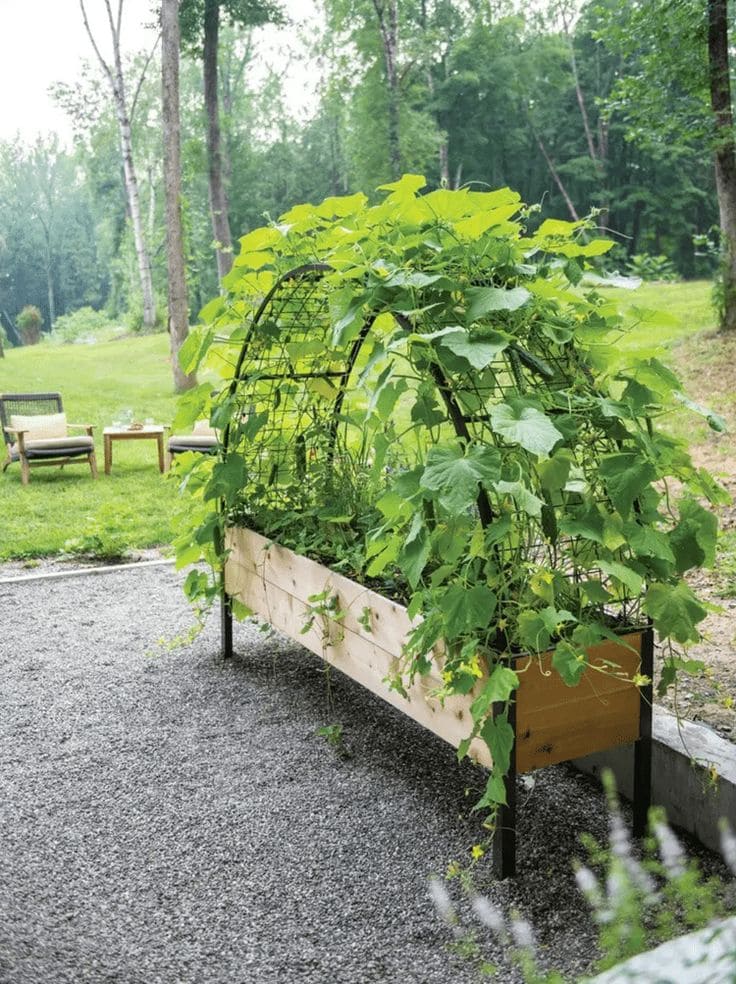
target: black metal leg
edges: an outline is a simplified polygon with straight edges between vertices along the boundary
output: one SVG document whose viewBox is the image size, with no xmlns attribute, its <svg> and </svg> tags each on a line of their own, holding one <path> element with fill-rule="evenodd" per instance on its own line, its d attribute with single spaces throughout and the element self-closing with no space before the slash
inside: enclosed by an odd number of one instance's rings
<svg viewBox="0 0 736 984">
<path fill-rule="evenodd" d="M 233 620 L 231 598 L 223 590 L 221 597 L 221 651 L 224 659 L 230 659 L 233 655 Z"/>
<path fill-rule="evenodd" d="M 516 876 L 516 715 L 515 702 L 512 701 L 509 706 L 508 719 L 514 731 L 514 742 L 511 752 L 509 769 L 505 779 L 506 805 L 501 807 L 498 812 L 497 825 L 493 839 L 493 865 L 496 876 L 501 879 Z"/>
<path fill-rule="evenodd" d="M 633 804 L 633 832 L 636 837 L 643 837 L 647 831 L 648 814 L 651 803 L 652 745 L 652 715 L 653 683 L 640 688 L 640 736 L 634 747 Z M 653 674 L 654 633 L 651 627 L 643 632 L 641 646 L 641 673 L 652 680 Z"/>
</svg>

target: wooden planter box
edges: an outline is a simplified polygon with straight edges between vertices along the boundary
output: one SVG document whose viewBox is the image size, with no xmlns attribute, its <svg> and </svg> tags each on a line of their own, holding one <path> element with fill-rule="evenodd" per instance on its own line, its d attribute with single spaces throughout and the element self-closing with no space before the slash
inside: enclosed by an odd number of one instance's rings
<svg viewBox="0 0 736 984">
<path fill-rule="evenodd" d="M 238 599 L 256 614 L 457 748 L 473 727 L 469 708 L 477 692 L 440 701 L 431 695 L 441 687 L 441 657 L 428 675 L 416 678 L 404 697 L 388 686 L 385 679 L 397 672 L 403 643 L 413 625 L 404 607 L 357 583 L 248 529 L 230 528 L 226 537 L 225 597 Z M 527 656 L 516 657 L 516 670 L 524 670 L 510 717 L 516 737 L 509 777 L 506 783 L 508 806 L 502 810 L 495 840 L 497 869 L 504 876 L 515 872 L 515 774 L 577 758 L 615 746 L 635 743 L 635 831 L 643 834 L 649 802 L 651 715 L 651 687 L 639 689 L 629 681 L 588 669 L 577 687 L 567 687 L 551 667 L 549 654 L 540 662 Z M 609 641 L 589 651 L 592 664 L 605 660 L 617 663 L 628 678 L 640 671 L 651 678 L 652 636 L 650 629 L 623 636 L 621 645 Z M 473 740 L 468 756 L 482 766 L 491 767 L 489 750 L 481 739 Z M 233 652 L 229 606 L 224 605 L 223 650 L 226 656 Z M 326 593 L 335 600 L 338 619 L 308 598 Z"/>
</svg>

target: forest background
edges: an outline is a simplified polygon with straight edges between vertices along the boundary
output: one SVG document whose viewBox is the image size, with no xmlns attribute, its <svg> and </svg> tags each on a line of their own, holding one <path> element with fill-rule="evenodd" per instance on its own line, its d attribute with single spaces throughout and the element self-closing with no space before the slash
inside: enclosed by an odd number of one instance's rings
<svg viewBox="0 0 736 984">
<path fill-rule="evenodd" d="M 651 76 L 652 50 L 664 62 L 668 38 L 636 36 L 636 22 L 627 23 L 618 0 L 529 4 L 497 0 L 313 0 L 308 30 L 300 29 L 280 4 L 253 0 L 182 0 L 181 116 L 185 253 L 191 318 L 218 290 L 217 238 L 213 233 L 209 201 L 207 112 L 203 98 L 202 16 L 215 6 L 220 23 L 217 52 L 221 165 L 229 226 L 235 239 L 299 202 L 360 191 L 372 195 L 377 186 L 405 171 L 426 174 L 430 186 L 514 187 L 526 202 L 541 202 L 540 217 L 574 218 L 600 208 L 599 223 L 618 244 L 606 259 L 607 269 L 659 279 L 709 277 L 716 271 L 718 208 L 711 155 L 693 109 L 693 125 L 679 130 L 642 126 L 642 98 L 636 95 L 637 111 L 626 88 Z M 120 150 L 119 126 L 109 85 L 91 47 L 80 85 L 57 84 L 54 96 L 72 120 L 74 139 L 69 149 L 52 132 L 28 145 L 20 137 L 0 142 L 0 321 L 11 338 L 16 316 L 26 304 L 40 308 L 47 333 L 60 317 L 87 305 L 139 332 L 146 321 Z M 166 248 L 159 48 L 128 57 L 122 66 L 130 102 L 132 146 L 138 178 L 143 233 L 151 263 L 158 326 L 166 324 Z M 283 67 L 296 61 L 304 86 L 315 88 L 310 113 L 295 104 Z M 692 37 L 692 59 L 705 64 L 707 48 Z M 277 50 L 263 50 L 263 24 L 277 37 Z"/>
</svg>

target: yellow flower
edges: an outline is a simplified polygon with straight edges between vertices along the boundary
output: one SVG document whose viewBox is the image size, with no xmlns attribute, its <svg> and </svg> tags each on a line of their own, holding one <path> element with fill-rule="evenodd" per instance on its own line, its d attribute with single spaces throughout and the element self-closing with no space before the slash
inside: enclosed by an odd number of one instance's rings
<svg viewBox="0 0 736 984">
<path fill-rule="evenodd" d="M 482 846 L 478 844 L 474 844 L 471 850 L 471 855 L 474 860 L 478 860 L 484 856 L 485 852 Z"/>
<path fill-rule="evenodd" d="M 651 683 L 651 678 L 645 675 L 639 674 L 641 673 L 637 673 L 632 677 L 632 682 L 635 686 L 640 687 L 646 686 Z"/>
</svg>

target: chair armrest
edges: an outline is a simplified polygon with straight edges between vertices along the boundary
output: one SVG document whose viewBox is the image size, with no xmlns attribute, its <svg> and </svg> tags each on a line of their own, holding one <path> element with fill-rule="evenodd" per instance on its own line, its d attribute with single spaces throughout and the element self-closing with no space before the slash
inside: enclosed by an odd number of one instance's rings
<svg viewBox="0 0 736 984">
<path fill-rule="evenodd" d="M 84 429 L 88 436 L 93 436 L 94 425 L 88 424 L 78 424 L 68 423 L 67 426 L 68 429 Z"/>
<path fill-rule="evenodd" d="M 5 432 L 16 437 L 18 452 L 22 457 L 25 453 L 25 435 L 30 432 L 27 429 L 19 430 L 8 426 L 4 427 Z"/>
</svg>

